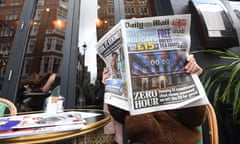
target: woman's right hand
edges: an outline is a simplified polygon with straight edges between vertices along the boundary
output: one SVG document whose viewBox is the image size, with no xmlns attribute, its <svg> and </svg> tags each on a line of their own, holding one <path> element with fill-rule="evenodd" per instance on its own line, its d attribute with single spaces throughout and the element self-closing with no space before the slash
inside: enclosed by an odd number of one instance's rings
<svg viewBox="0 0 240 144">
<path fill-rule="evenodd" d="M 29 84 L 25 84 L 27 85 L 24 85 L 25 91 L 31 92 L 30 91 L 32 90 Z"/>
<path fill-rule="evenodd" d="M 110 78 L 111 76 L 111 75 L 108 69 L 106 68 L 104 68 L 103 73 L 102 83 L 105 84 L 106 79 Z"/>
</svg>

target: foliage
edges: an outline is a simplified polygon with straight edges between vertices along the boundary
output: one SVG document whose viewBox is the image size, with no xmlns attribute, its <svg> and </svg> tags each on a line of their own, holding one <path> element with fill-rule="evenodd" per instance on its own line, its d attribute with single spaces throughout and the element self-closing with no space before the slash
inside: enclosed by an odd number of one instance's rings
<svg viewBox="0 0 240 144">
<path fill-rule="evenodd" d="M 214 96 L 213 99 L 213 103 L 216 107 L 217 102 L 228 103 L 232 104 L 233 108 L 233 111 L 232 116 L 235 121 L 237 117 L 237 113 L 238 115 L 240 111 L 240 100 L 239 96 L 240 88 L 240 56 L 228 50 L 223 51 L 210 49 L 206 49 L 204 50 L 200 50 L 200 52 L 209 53 L 214 55 L 219 56 L 220 59 L 225 60 L 228 62 L 226 63 L 221 63 L 213 64 L 204 68 L 201 77 L 200 76 L 201 80 L 202 81 L 208 95 L 212 92 Z"/>
</svg>

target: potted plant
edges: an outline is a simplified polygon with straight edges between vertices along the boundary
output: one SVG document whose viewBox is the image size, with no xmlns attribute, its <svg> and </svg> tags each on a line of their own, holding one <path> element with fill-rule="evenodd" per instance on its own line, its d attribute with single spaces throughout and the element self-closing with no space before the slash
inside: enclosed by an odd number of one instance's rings
<svg viewBox="0 0 240 144">
<path fill-rule="evenodd" d="M 218 120 L 219 121 L 220 133 L 221 136 L 219 136 L 220 140 L 227 142 L 229 144 L 239 142 L 239 139 L 235 131 L 239 131 L 240 127 L 240 116 L 239 118 L 240 112 L 240 56 L 229 50 L 204 49 L 199 51 L 202 53 L 206 53 L 215 56 L 219 57 L 219 63 L 214 64 L 204 67 L 202 75 L 200 77 L 201 80 L 208 96 L 211 96 L 210 100 L 214 105 Z"/>
<path fill-rule="evenodd" d="M 237 120 L 237 115 L 239 114 L 240 110 L 240 100 L 239 96 L 240 92 L 240 56 L 234 53 L 229 50 L 221 51 L 222 50 L 206 49 L 205 50 L 201 50 L 200 52 L 209 53 L 214 55 L 219 56 L 219 58 L 224 60 L 225 61 L 220 63 L 209 65 L 211 66 L 204 67 L 203 72 L 203 73 L 200 78 L 203 83 L 204 86 L 207 94 L 214 94 L 213 97 L 213 103 L 216 107 L 219 102 L 221 103 L 232 104 L 233 108 L 232 109 L 232 116 L 233 120 Z M 214 93 L 213 91 L 214 88 Z"/>
</svg>

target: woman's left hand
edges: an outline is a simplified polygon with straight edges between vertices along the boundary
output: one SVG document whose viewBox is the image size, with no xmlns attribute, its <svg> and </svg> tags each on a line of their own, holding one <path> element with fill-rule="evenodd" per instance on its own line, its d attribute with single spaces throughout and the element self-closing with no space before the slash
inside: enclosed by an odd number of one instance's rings
<svg viewBox="0 0 240 144">
<path fill-rule="evenodd" d="M 193 55 L 191 54 L 192 55 L 188 55 L 186 61 L 187 59 L 187 63 L 184 68 L 185 68 L 186 72 L 189 73 L 195 73 L 199 75 L 202 73 L 202 69 L 197 63 Z"/>
</svg>

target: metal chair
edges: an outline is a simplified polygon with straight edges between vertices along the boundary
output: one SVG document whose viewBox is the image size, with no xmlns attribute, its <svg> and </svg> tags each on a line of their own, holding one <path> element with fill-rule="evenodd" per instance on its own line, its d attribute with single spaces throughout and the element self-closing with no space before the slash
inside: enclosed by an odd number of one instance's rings
<svg viewBox="0 0 240 144">
<path fill-rule="evenodd" d="M 4 116 L 2 115 L 9 113 L 11 115 L 16 115 L 17 113 L 17 109 L 15 105 L 13 104 L 15 103 L 13 103 L 7 99 L 3 98 L 0 98 L 0 116 Z M 7 109 L 8 111 L 9 112 L 6 111 Z"/>
</svg>

